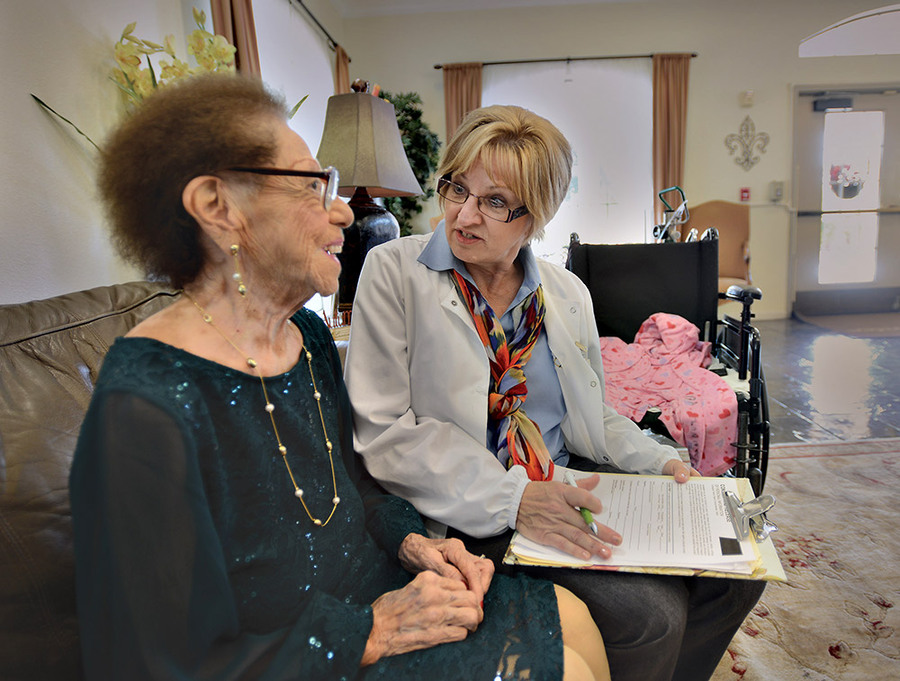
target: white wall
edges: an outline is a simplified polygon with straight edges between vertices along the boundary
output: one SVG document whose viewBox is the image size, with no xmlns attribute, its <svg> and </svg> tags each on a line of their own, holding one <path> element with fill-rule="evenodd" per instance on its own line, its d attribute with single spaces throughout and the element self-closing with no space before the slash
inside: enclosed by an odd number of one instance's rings
<svg viewBox="0 0 900 681">
<path fill-rule="evenodd" d="M 654 0 L 645 2 L 607 3 L 509 10 L 426 13 L 344 20 L 348 49 L 353 61 L 349 75 L 377 81 L 390 91 L 418 91 L 424 100 L 425 120 L 444 138 L 442 74 L 432 66 L 443 62 L 679 52 L 696 52 L 699 56 L 691 63 L 685 187 L 690 205 L 714 199 L 738 201 L 740 187 L 751 188 L 751 244 L 754 280 L 764 289 L 764 300 L 754 307 L 762 318 L 778 318 L 790 315 L 789 264 L 791 216 L 785 205 L 773 206 L 766 199 L 770 180 L 786 180 L 786 196 L 790 196 L 792 133 L 792 85 L 900 82 L 900 56 L 799 59 L 797 50 L 801 39 L 843 18 L 887 3 L 875 0 L 757 0 L 751 3 L 734 0 Z M 728 133 L 736 133 L 745 115 L 750 114 L 758 131 L 769 133 L 770 142 L 759 163 L 748 172 L 736 165 L 723 141 Z M 749 109 L 741 108 L 737 94 L 749 88 L 755 91 L 755 105 Z M 597 112 L 597 125 L 603 125 L 603 110 Z M 611 106 L 617 93 L 610 93 Z"/>
<path fill-rule="evenodd" d="M 285 0 L 254 0 L 253 5 L 262 74 L 266 84 L 284 95 L 290 107 L 307 95 L 307 98 L 289 124 L 307 143 L 314 155 L 317 150 L 323 129 L 327 100 L 334 92 L 333 75 L 334 54 L 328 46 L 327 40 L 303 11 Z M 334 39 L 339 40 L 340 21 L 331 21 L 338 26 L 327 29 Z M 325 21 L 317 10 L 313 13 L 321 21 Z"/>
<path fill-rule="evenodd" d="M 0 203 L 4 222 L 0 238 L 0 302 L 15 302 L 141 277 L 113 256 L 94 189 L 95 150 L 71 129 L 43 111 L 29 96 L 33 92 L 99 143 L 121 114 L 118 92 L 107 76 L 112 66 L 112 47 L 127 24 L 137 20 L 137 36 L 160 42 L 165 34 L 184 35 L 186 23 L 181 0 L 159 0 L 153 3 L 123 3 L 116 0 L 33 0 L 29 2 L 4 2 L 0 27 L 0 49 L 4 66 L 4 94 L 0 101 L 0 137 L 4 154 L 0 157 Z"/>
<path fill-rule="evenodd" d="M 351 56 L 350 78 L 364 77 L 394 92 L 417 91 L 424 100 L 425 120 L 444 137 L 442 74 L 432 66 L 440 62 L 697 51 L 691 67 L 685 189 L 692 204 L 712 199 L 737 200 L 740 186 L 752 189 L 751 227 L 754 277 L 766 296 L 756 308 L 763 319 L 787 316 L 790 310 L 789 258 L 791 218 L 786 206 L 771 206 L 765 199 L 769 181 L 791 178 L 792 86 L 900 82 L 900 56 L 799 59 L 797 46 L 803 38 L 843 18 L 887 3 L 880 0 L 658 0 L 502 10 L 411 14 L 385 17 L 341 19 L 330 0 L 308 0 L 307 5 Z M 0 237 L 0 302 L 15 302 L 128 279 L 138 275 L 125 269 L 111 253 L 93 190 L 92 164 L 86 147 L 33 103 L 27 93 L 35 92 L 81 125 L 90 135 L 101 138 L 118 117 L 116 93 L 105 78 L 108 51 L 126 23 L 136 20 L 142 37 L 190 30 L 189 0 L 126 0 L 21 0 L 3 3 L 0 47 L 4 61 L 4 96 L 1 101 L 3 153 L 0 157 L 3 227 Z M 332 57 L 316 30 L 274 50 L 261 47 L 264 74 L 270 61 L 298 53 L 289 73 L 273 75 L 288 97 L 327 90 L 332 76 L 319 72 Z M 771 141 L 760 162 L 748 172 L 736 165 L 723 142 L 748 113 Z M 285 0 L 255 0 L 258 15 L 269 5 L 279 17 L 286 17 Z M 319 135 L 315 121 L 300 117 L 294 127 L 311 141 Z M 739 107 L 738 92 L 754 89 L 757 103 L 749 110 Z M 303 114 L 313 117 L 322 105 L 318 94 Z M 328 86 L 305 84 L 325 79 Z M 287 21 L 309 28 L 295 17 Z"/>
<path fill-rule="evenodd" d="M 253 5 L 262 76 L 267 84 L 284 95 L 289 107 L 306 98 L 289 123 L 290 127 L 304 139 L 313 154 L 317 153 L 323 131 L 328 98 L 334 93 L 334 52 L 330 49 L 327 38 L 313 23 L 306 12 L 286 0 L 254 0 Z M 328 4 L 322 4 L 307 3 L 314 16 L 320 21 L 334 40 L 341 42 L 341 21 Z M 333 296 L 323 298 L 315 294 L 306 306 L 320 313 L 331 315 L 333 307 Z"/>
<path fill-rule="evenodd" d="M 118 91 L 107 76 L 112 66 L 112 47 L 128 22 L 137 21 L 136 36 L 161 43 L 166 34 L 176 35 L 176 54 L 187 59 L 184 36 L 193 30 L 192 6 L 207 12 L 206 29 L 213 29 L 208 0 L 4 0 L 0 12 L 0 55 L 4 64 L 4 91 L 0 101 L 0 149 L 0 208 L 3 217 L 0 232 L 0 304 L 26 301 L 82 289 L 141 278 L 143 274 L 124 264 L 111 248 L 102 208 L 95 195 L 95 149 L 67 126 L 43 111 L 29 96 L 34 93 L 79 127 L 99 144 L 123 114 Z M 333 90 L 332 53 L 318 32 L 311 30 L 308 20 L 282 0 L 255 0 L 263 76 L 293 104 L 305 94 L 311 94 L 292 124 L 316 152 L 327 98 Z M 318 8 L 332 24 L 338 23 L 330 6 Z"/>
</svg>

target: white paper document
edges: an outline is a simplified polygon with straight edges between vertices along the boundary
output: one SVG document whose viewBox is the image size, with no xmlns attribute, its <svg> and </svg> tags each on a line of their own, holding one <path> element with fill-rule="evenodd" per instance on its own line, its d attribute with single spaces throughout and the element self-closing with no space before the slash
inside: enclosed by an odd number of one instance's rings
<svg viewBox="0 0 900 681">
<path fill-rule="evenodd" d="M 691 478 L 687 483 L 677 484 L 672 477 L 619 474 L 600 474 L 600 482 L 592 491 L 603 503 L 603 512 L 594 515 L 594 520 L 615 530 L 623 537 L 623 544 L 612 548 L 612 555 L 608 560 L 595 556 L 587 563 L 565 553 L 529 540 L 516 533 L 511 544 L 515 555 L 540 563 L 567 566 L 582 566 L 586 565 L 693 568 L 750 574 L 758 561 L 758 554 L 751 539 L 739 539 L 723 494 L 728 490 L 740 497 L 738 481 L 732 478 Z M 562 470 L 554 478 L 561 478 Z M 585 475 L 572 471 L 573 475 Z"/>
</svg>

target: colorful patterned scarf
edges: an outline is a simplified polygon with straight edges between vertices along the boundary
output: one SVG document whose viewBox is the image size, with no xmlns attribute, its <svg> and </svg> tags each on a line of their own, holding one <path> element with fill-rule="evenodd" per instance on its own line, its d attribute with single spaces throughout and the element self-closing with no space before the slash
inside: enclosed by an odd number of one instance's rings
<svg viewBox="0 0 900 681">
<path fill-rule="evenodd" d="M 538 425 L 527 416 L 523 406 L 527 396 L 526 378 L 523 369 L 542 330 L 545 310 L 542 287 L 538 287 L 525 302 L 525 308 L 511 339 L 507 338 L 499 318 L 477 289 L 454 270 L 452 274 L 457 288 L 467 305 L 490 362 L 491 376 L 488 408 L 490 439 L 498 458 L 509 466 L 524 465 L 530 480 L 552 480 L 553 464 Z"/>
</svg>

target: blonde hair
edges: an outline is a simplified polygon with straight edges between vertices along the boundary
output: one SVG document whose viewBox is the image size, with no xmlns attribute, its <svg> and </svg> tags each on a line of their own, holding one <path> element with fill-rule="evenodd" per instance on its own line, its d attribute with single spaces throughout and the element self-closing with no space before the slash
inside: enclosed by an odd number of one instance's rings
<svg viewBox="0 0 900 681">
<path fill-rule="evenodd" d="M 437 178 L 465 173 L 480 160 L 492 182 L 501 181 L 523 201 L 534 220 L 527 240 L 543 238 L 543 228 L 555 214 L 565 197 L 570 183 L 573 159 L 570 144 L 561 132 L 546 119 L 524 108 L 510 105 L 494 105 L 477 109 L 467 114 L 447 145 L 437 171 Z M 440 203 L 442 210 L 445 202 L 441 197 Z"/>
</svg>

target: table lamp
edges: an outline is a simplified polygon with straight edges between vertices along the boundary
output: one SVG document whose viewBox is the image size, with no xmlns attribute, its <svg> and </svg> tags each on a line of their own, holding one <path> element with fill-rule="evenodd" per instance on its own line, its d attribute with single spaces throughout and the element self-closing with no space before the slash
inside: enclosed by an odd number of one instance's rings
<svg viewBox="0 0 900 681">
<path fill-rule="evenodd" d="M 339 312 L 344 323 L 348 323 L 361 267 L 368 250 L 381 243 L 399 237 L 399 225 L 396 218 L 386 209 L 374 201 L 373 197 L 414 196 L 422 193 L 404 151 L 393 105 L 389 102 L 367 93 L 367 82 L 356 81 L 353 85 L 354 92 L 332 96 L 328 99 L 324 131 L 316 157 L 323 167 L 334 166 L 340 173 L 339 195 L 351 198 L 349 203 L 354 215 L 354 223 L 345 230 L 343 251 L 339 256 L 342 266 L 335 308 Z"/>
</svg>

